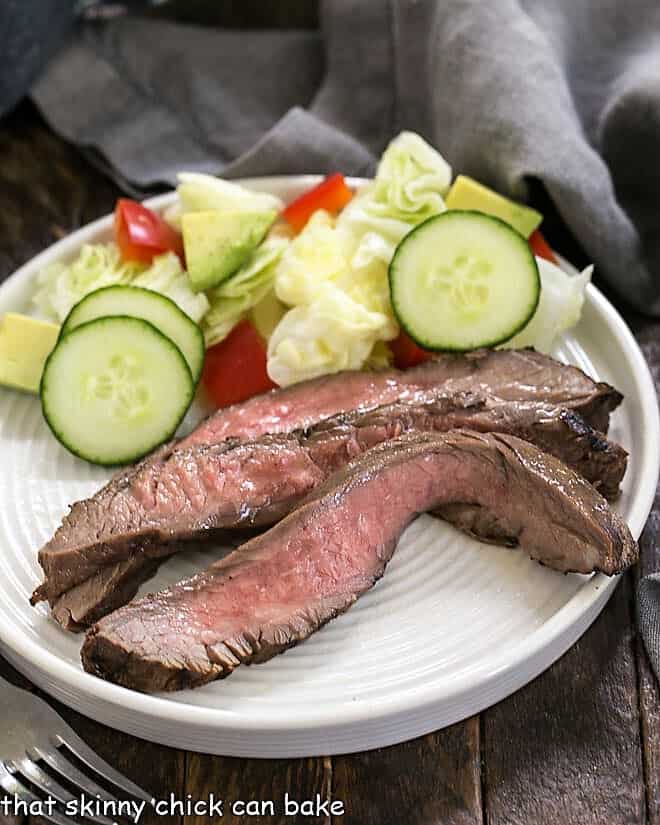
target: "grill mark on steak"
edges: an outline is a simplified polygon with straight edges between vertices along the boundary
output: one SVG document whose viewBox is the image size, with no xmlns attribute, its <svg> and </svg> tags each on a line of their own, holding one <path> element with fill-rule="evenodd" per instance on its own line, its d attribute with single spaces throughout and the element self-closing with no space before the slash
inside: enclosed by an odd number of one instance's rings
<svg viewBox="0 0 660 825">
<path fill-rule="evenodd" d="M 123 607 L 98 622 L 88 633 L 80 653 L 85 671 L 141 692 L 195 687 L 229 675 L 238 665 L 263 662 L 304 639 L 349 607 L 381 577 L 403 530 L 418 513 L 463 501 L 492 514 L 492 522 L 534 559 L 561 571 L 618 573 L 637 559 L 637 548 L 626 525 L 592 486 L 553 457 L 512 436 L 455 431 L 444 434 L 407 435 L 373 448 L 327 480 L 306 502 L 277 525 L 195 576 Z"/>
<path fill-rule="evenodd" d="M 465 393 L 450 397 L 436 393 L 427 395 L 417 403 L 397 403 L 366 413 L 353 412 L 329 419 L 310 429 L 285 435 L 264 436 L 258 441 L 245 443 L 229 440 L 216 446 L 197 446 L 175 451 L 156 465 L 145 464 L 138 472 L 103 490 L 93 498 L 76 504 L 55 536 L 39 555 L 47 578 L 32 599 L 49 598 L 56 618 L 64 617 L 66 628 L 85 623 L 87 613 L 98 619 L 105 590 L 111 605 L 117 607 L 113 586 L 128 579 L 125 570 L 109 576 L 104 567 L 140 556 L 150 561 L 170 555 L 189 540 L 218 540 L 224 530 L 245 526 L 269 526 L 291 510 L 301 498 L 351 458 L 374 445 L 408 431 L 445 431 L 457 428 L 512 433 L 556 455 L 611 495 L 616 493 L 626 466 L 626 451 L 594 432 L 576 413 L 536 402 L 504 402 Z M 59 596 L 94 576 L 101 567 L 100 579 L 68 596 L 65 607 L 56 603 Z M 75 623 L 67 617 L 74 614 L 78 617 Z"/>
</svg>

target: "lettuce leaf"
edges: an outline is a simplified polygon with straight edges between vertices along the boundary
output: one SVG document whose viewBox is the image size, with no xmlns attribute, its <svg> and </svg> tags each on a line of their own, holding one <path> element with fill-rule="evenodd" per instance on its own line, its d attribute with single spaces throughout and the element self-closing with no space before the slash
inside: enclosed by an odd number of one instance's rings
<svg viewBox="0 0 660 825">
<path fill-rule="evenodd" d="M 121 259 L 118 247 L 113 243 L 106 244 L 86 244 L 82 247 L 78 256 L 70 263 L 56 262 L 42 269 L 37 276 L 38 287 L 33 297 L 33 302 L 40 315 L 47 319 L 62 322 L 66 317 L 73 306 L 89 293 L 97 289 L 112 285 L 129 283 L 135 275 L 144 267 L 137 263 L 125 263 Z"/>
<path fill-rule="evenodd" d="M 195 293 L 191 287 L 190 280 L 177 255 L 172 252 L 168 252 L 154 258 L 152 264 L 132 279 L 131 284 L 152 290 L 168 297 L 172 300 L 195 322 L 199 323 L 209 308 L 209 301 L 203 293 Z"/>
<path fill-rule="evenodd" d="M 310 303 L 317 299 L 319 286 L 327 282 L 333 282 L 336 286 L 345 287 L 350 283 L 350 268 L 343 239 L 336 231 L 334 221 L 330 214 L 323 210 L 316 210 L 303 229 L 294 239 L 285 251 L 277 268 L 275 283 L 275 290 L 278 298 L 287 305 L 294 306 Z"/>
<path fill-rule="evenodd" d="M 354 267 L 366 266 L 376 258 L 388 265 L 398 243 L 415 226 L 430 217 L 445 211 L 444 196 L 450 188 L 452 169 L 440 154 L 418 135 L 410 132 L 402 132 L 386 149 L 380 161 L 374 181 L 362 188 L 339 216 L 338 229 L 352 239 L 353 247 L 351 262 Z"/>
<path fill-rule="evenodd" d="M 531 346 L 544 353 L 549 353 L 557 337 L 562 333 L 574 326 L 580 319 L 587 285 L 591 279 L 593 268 L 592 264 L 578 274 L 572 275 L 567 273 L 558 266 L 545 259 L 536 257 L 541 281 L 541 294 L 537 310 L 523 330 L 503 346 L 507 348 L 517 348 Z"/>
<path fill-rule="evenodd" d="M 37 276 L 38 287 L 33 299 L 33 303 L 42 317 L 62 322 L 75 304 L 92 291 L 111 285 L 129 284 L 153 290 L 169 297 L 197 323 L 206 312 L 209 305 L 205 296 L 196 294 L 192 291 L 187 274 L 182 268 L 179 258 L 172 252 L 154 258 L 152 265 L 148 267 L 140 263 L 122 261 L 118 247 L 113 243 L 84 245 L 75 259 L 69 263 L 57 262 L 44 268 Z"/>
<path fill-rule="evenodd" d="M 344 291 L 353 299 L 371 311 L 393 315 L 390 303 L 387 267 L 381 260 L 373 259 L 362 266 L 352 265 L 349 259 L 351 248 L 345 234 L 339 230 L 330 214 L 318 209 L 311 217 L 302 231 L 290 244 L 284 253 L 277 268 L 275 280 L 275 292 L 281 301 L 291 306 L 306 305 L 317 300 L 320 285 L 328 283 Z"/>
<path fill-rule="evenodd" d="M 314 377 L 349 369 L 360 369 L 372 353 L 375 343 L 389 335 L 392 325 L 391 319 L 383 313 L 373 312 L 332 283 L 326 282 L 319 286 L 314 301 L 294 307 L 284 315 L 271 336 L 268 347 L 268 372 L 272 380 L 282 387 Z"/>
<path fill-rule="evenodd" d="M 371 211 L 409 222 L 417 223 L 445 209 L 443 197 L 450 188 L 452 171 L 445 159 L 418 134 L 404 131 L 391 141 L 381 158 L 376 174 L 374 200 Z"/>
<path fill-rule="evenodd" d="M 364 368 L 374 370 L 385 369 L 391 366 L 393 362 L 393 355 L 392 351 L 384 341 L 377 341 L 374 346 L 369 356 L 365 362 Z"/>
<path fill-rule="evenodd" d="M 277 298 L 274 289 L 271 289 L 262 299 L 251 308 L 248 314 L 248 318 L 254 325 L 264 341 L 268 341 L 277 325 L 287 310 L 286 306 Z"/>
<path fill-rule="evenodd" d="M 389 340 L 397 335 L 398 329 L 390 304 L 387 266 L 381 261 L 373 261 L 364 267 L 353 268 L 349 262 L 350 247 L 344 234 L 338 231 L 334 219 L 325 211 L 319 210 L 313 214 L 300 234 L 289 244 L 276 268 L 275 292 L 279 300 L 292 307 L 282 318 L 271 336 L 268 353 L 268 370 L 272 380 L 281 385 L 288 385 L 314 376 L 346 369 L 358 369 L 367 363 L 378 341 Z"/>
<path fill-rule="evenodd" d="M 180 216 L 187 212 L 207 210 L 260 211 L 282 210 L 283 204 L 281 199 L 271 194 L 255 192 L 240 185 L 208 174 L 191 172 L 178 173 L 178 202 L 166 210 L 164 214 L 166 220 L 176 228 L 180 228 Z"/>
<path fill-rule="evenodd" d="M 246 264 L 242 267 L 229 279 L 213 290 L 209 291 L 210 308 L 203 321 L 202 326 L 207 348 L 223 340 L 240 320 L 254 307 L 261 302 L 272 289 L 276 265 L 289 242 L 282 238 L 272 238 L 267 240 L 256 249 Z"/>
</svg>

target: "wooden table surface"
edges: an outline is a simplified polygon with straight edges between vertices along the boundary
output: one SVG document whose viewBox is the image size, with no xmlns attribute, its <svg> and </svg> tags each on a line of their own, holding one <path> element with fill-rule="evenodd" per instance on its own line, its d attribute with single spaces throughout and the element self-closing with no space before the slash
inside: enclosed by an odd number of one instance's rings
<svg viewBox="0 0 660 825">
<path fill-rule="evenodd" d="M 346 814 L 333 817 L 235 817 L 225 814 L 222 823 L 275 823 L 338 822 L 360 825 L 597 825 L 660 825 L 660 695 L 635 627 L 635 589 L 637 570 L 625 575 L 611 600 L 593 626 L 564 657 L 527 687 L 479 716 L 402 745 L 350 756 L 267 761 L 205 756 L 151 744 L 110 729 L 58 705 L 63 716 L 108 761 L 159 796 L 206 797 L 210 792 L 227 799 L 281 799 L 286 790 L 293 798 L 310 799 L 317 794 L 344 802 Z M 74 149 L 55 136 L 30 105 L 24 104 L 0 121 L 0 281 L 53 241 L 112 209 L 118 190 Z M 660 323 L 639 317 L 622 308 L 654 372 L 656 386 L 660 380 Z M 643 570 L 660 569 L 660 498 L 656 497 L 655 507 L 642 538 Z M 30 685 L 0 659 L 0 671 L 18 684 Z M 173 817 L 172 822 L 196 825 L 212 820 L 194 817 Z M 140 822 L 162 823 L 166 820 L 153 816 Z"/>
</svg>

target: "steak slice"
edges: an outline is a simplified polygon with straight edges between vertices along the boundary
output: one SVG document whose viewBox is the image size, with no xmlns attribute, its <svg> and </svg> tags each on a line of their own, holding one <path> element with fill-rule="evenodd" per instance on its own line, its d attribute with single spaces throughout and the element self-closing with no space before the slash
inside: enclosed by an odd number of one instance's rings
<svg viewBox="0 0 660 825">
<path fill-rule="evenodd" d="M 618 573 L 637 559 L 637 548 L 626 525 L 592 486 L 552 456 L 513 436 L 454 431 L 444 434 L 405 436 L 374 448 L 331 477 L 304 504 L 272 528 L 197 575 L 123 607 L 96 623 L 87 634 L 81 653 L 84 670 L 121 685 L 141 691 L 173 690 L 198 686 L 229 675 L 238 665 L 263 662 L 304 639 L 349 607 L 381 577 L 404 528 L 420 513 L 457 502 L 480 508 L 499 531 L 535 559 L 560 571 Z"/>
<path fill-rule="evenodd" d="M 74 632 L 80 632 L 110 612 L 131 601 L 135 596 L 140 586 L 154 575 L 165 556 L 148 557 L 143 552 L 122 561 L 102 567 L 92 576 L 68 590 L 52 602 L 52 615 L 64 629 Z M 246 540 L 247 533 L 241 530 L 240 539 L 237 534 L 229 534 L 223 548 L 223 552 L 228 552 Z M 170 545 L 171 553 L 176 552 L 175 545 Z"/>
<path fill-rule="evenodd" d="M 32 599 L 54 599 L 103 570 L 101 579 L 80 591 L 72 611 L 70 597 L 65 608 L 53 611 L 56 618 L 76 614 L 79 625 L 89 610 L 98 619 L 99 598 L 106 591 L 116 607 L 111 591 L 120 581 L 129 587 L 126 569 L 111 575 L 104 568 L 141 556 L 150 560 L 170 554 L 190 540 L 219 539 L 222 531 L 243 526 L 266 526 L 276 522 L 331 473 L 368 448 L 408 431 L 445 431 L 457 428 L 510 433 L 531 441 L 568 463 L 608 494 L 616 494 L 626 466 L 626 451 L 592 430 L 575 412 L 535 402 L 507 402 L 465 394 L 447 396 L 435 393 L 411 403 L 398 402 L 366 413 L 354 412 L 326 420 L 307 431 L 262 437 L 254 442 L 225 441 L 219 445 L 176 449 L 156 464 L 145 463 L 140 470 L 85 501 L 76 503 L 51 541 L 42 550 L 39 557 L 47 578 Z"/>
<path fill-rule="evenodd" d="M 75 554 L 78 547 L 101 543 L 96 534 L 103 519 L 102 509 L 87 502 L 109 502 L 136 478 L 167 461 L 174 451 L 194 445 L 217 444 L 229 437 L 251 439 L 267 432 L 285 432 L 309 426 L 343 411 L 370 408 L 400 400 L 411 400 L 420 393 L 441 387 L 447 393 L 474 390 L 506 400 L 540 400 L 579 411 L 592 426 L 606 432 L 610 413 L 621 401 L 622 395 L 605 383 L 596 383 L 576 367 L 564 365 L 530 349 L 518 350 L 482 350 L 460 355 L 442 355 L 424 365 L 408 371 L 356 372 L 339 373 L 270 392 L 217 412 L 203 422 L 186 438 L 163 446 L 136 466 L 120 470 L 94 498 L 76 503 L 53 538 L 38 554 L 48 580 L 33 593 L 32 602 L 54 598 L 72 585 L 84 581 L 96 572 Z M 66 571 L 62 586 L 50 581 L 50 555 L 59 549 L 71 550 L 62 561 Z M 148 552 L 149 547 L 137 547 L 133 550 Z M 123 558 L 128 558 L 131 548 L 127 547 Z M 105 563 L 113 563 L 115 559 L 109 557 Z M 130 522 L 130 512 L 124 515 Z"/>
<path fill-rule="evenodd" d="M 414 401 L 396 403 L 365 412 L 354 411 L 327 419 L 308 431 L 311 443 L 317 438 L 324 438 L 328 430 L 340 431 L 353 427 L 364 431 L 378 428 L 382 431 L 396 422 L 396 435 L 409 431 L 426 432 L 444 432 L 454 429 L 468 429 L 480 432 L 496 432 L 513 435 L 529 442 L 558 458 L 593 484 L 606 499 L 613 500 L 617 498 L 627 465 L 627 450 L 590 426 L 581 415 L 573 410 L 538 401 L 503 401 L 497 398 L 465 392 L 450 396 L 440 393 L 429 393 L 416 397 Z M 373 445 L 394 437 L 383 433 L 383 437 L 373 436 L 368 440 Z"/>
<path fill-rule="evenodd" d="M 303 382 L 286 388 L 279 388 L 214 413 L 180 442 L 180 446 L 216 443 L 228 437 L 252 439 L 265 433 L 286 432 L 307 427 L 343 411 L 371 408 L 410 398 L 418 391 L 442 388 L 446 394 L 467 391 L 478 392 L 505 400 L 539 401 L 576 410 L 597 430 L 607 433 L 610 412 L 620 404 L 623 396 L 608 384 L 594 381 L 577 367 L 566 365 L 531 349 L 513 350 L 495 350 L 483 349 L 464 354 L 442 354 L 418 367 L 406 371 L 388 370 L 378 372 L 346 371 Z"/>
<path fill-rule="evenodd" d="M 106 614 L 129 602 L 136 594 L 141 584 L 149 579 L 157 571 L 160 559 L 151 559 L 140 553 L 127 559 L 101 568 L 92 576 L 71 588 L 56 599 L 52 605 L 52 616 L 66 629 L 73 631 L 92 624 Z"/>
</svg>

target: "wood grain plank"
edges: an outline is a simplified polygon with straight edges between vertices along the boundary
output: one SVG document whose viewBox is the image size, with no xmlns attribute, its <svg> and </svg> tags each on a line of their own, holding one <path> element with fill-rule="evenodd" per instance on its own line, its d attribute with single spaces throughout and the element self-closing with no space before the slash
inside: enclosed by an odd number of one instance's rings
<svg viewBox="0 0 660 825">
<path fill-rule="evenodd" d="M 480 767 L 480 733 L 478 716 L 443 730 L 394 747 L 334 758 L 333 779 L 333 798 L 345 800 L 346 808 L 346 822 L 368 825 L 479 825 L 483 822 L 482 813 Z"/>
<path fill-rule="evenodd" d="M 484 803 L 488 825 L 565 825 L 570 822 L 585 825 L 640 825 L 646 821 L 638 703 L 631 617 L 632 577 L 626 574 L 603 613 L 580 641 L 540 678 L 483 714 L 485 781 Z"/>
<path fill-rule="evenodd" d="M 7 680 L 16 686 L 20 688 L 32 691 L 36 690 L 33 684 L 15 669 L 7 660 L 0 656 L 0 676 Z"/>
<path fill-rule="evenodd" d="M 226 801 L 222 818 L 192 815 L 184 818 L 183 825 L 209 825 L 220 821 L 225 825 L 248 825 L 265 821 L 272 825 L 305 825 L 312 821 L 321 825 L 331 825 L 330 817 L 310 817 L 303 813 L 285 816 L 283 807 L 285 792 L 293 801 L 314 800 L 318 794 L 322 800 L 331 799 L 332 764 L 330 758 L 315 758 L 284 760 L 265 760 L 229 758 L 190 753 L 187 760 L 186 783 L 186 792 L 195 799 L 208 800 L 211 793 Z M 257 803 L 272 801 L 274 814 L 267 809 L 262 816 L 248 812 L 249 808 L 232 810 L 232 805 L 240 800 L 245 803 L 252 801 Z"/>
<path fill-rule="evenodd" d="M 660 692 L 657 680 L 645 652 L 642 640 L 638 637 L 636 649 L 639 679 L 640 707 L 646 789 L 647 810 L 649 825 L 660 825 Z M 641 562 L 637 576 L 660 571 L 660 488 L 656 494 L 652 512 L 640 540 Z M 660 322 L 637 318 L 633 320 L 636 328 L 636 336 L 645 356 L 655 382 L 656 390 L 660 392 Z"/>
<path fill-rule="evenodd" d="M 78 151 L 54 135 L 40 118 L 32 104 L 24 103 L 2 121 L 0 133 L 0 281 L 22 264 L 49 245 L 80 226 L 112 210 L 119 190 L 88 163 Z"/>
</svg>

